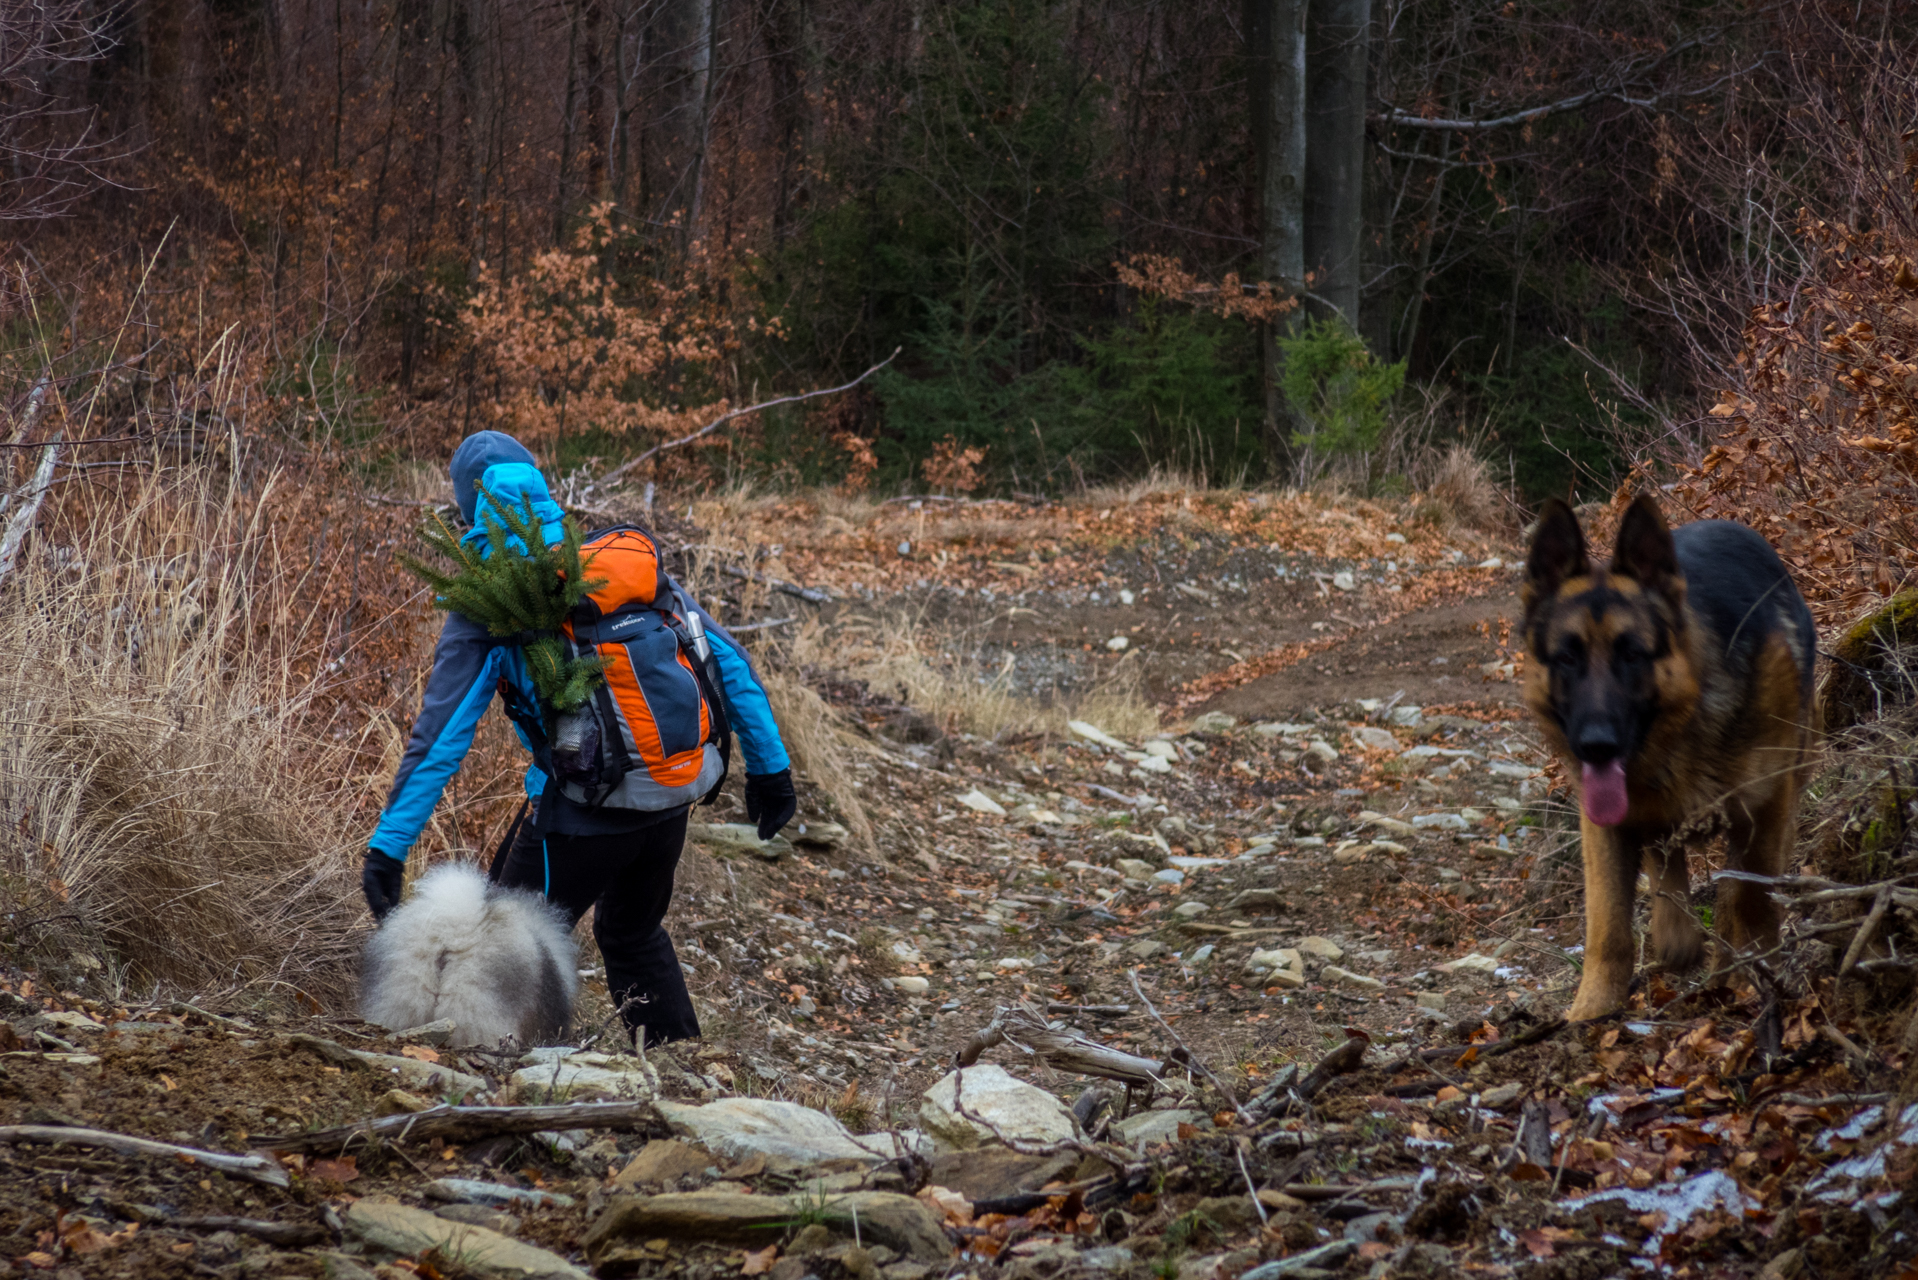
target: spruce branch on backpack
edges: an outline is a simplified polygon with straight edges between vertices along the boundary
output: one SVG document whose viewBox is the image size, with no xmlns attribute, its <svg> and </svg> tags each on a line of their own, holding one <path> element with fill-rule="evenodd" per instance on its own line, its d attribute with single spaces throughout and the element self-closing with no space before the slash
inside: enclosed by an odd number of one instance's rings
<svg viewBox="0 0 1918 1280">
<path fill-rule="evenodd" d="M 399 562 L 433 591 L 435 608 L 462 614 L 498 638 L 531 634 L 522 645 L 529 675 L 540 699 L 561 713 L 584 706 L 600 683 L 604 663 L 599 657 L 570 658 L 558 630 L 575 606 L 606 581 L 587 579 L 580 531 L 571 516 L 562 519 L 562 541 L 548 546 L 529 497 L 519 512 L 481 485 L 486 502 L 479 511 L 489 547 L 485 554 L 461 541 L 461 535 L 437 511 L 419 533 L 428 549 L 451 561 L 456 568 L 449 574 L 404 553 Z M 511 545 L 516 538 L 523 551 Z"/>
</svg>

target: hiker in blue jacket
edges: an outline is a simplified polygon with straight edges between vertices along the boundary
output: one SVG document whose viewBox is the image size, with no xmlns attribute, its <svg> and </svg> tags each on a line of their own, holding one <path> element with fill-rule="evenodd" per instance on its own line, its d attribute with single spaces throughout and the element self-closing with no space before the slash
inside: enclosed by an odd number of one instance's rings
<svg viewBox="0 0 1918 1280">
<path fill-rule="evenodd" d="M 492 878 L 505 885 L 539 891 L 576 924 L 590 906 L 610 992 L 627 1025 L 648 1044 L 699 1036 L 699 1026 L 672 943 L 663 925 L 686 832 L 689 805 L 682 796 L 664 797 L 660 809 L 616 807 L 617 795 L 596 808 L 575 804 L 533 764 L 524 778 L 528 803 L 494 859 Z M 517 688 L 523 705 L 538 705 L 521 649 L 457 613 L 447 613 L 420 714 L 365 857 L 362 888 L 374 917 L 383 918 L 401 900 L 404 860 L 473 742 L 478 723 L 495 696 Z M 764 840 L 793 818 L 797 806 L 790 765 L 763 686 L 741 645 L 694 603 L 717 661 L 724 709 L 745 758 L 745 806 Z M 451 476 L 462 516 L 474 530 L 468 538 L 484 539 L 480 485 L 520 511 L 529 497 L 548 542 L 560 541 L 562 516 L 531 453 L 509 434 L 484 430 L 464 440 L 451 458 Z"/>
</svg>

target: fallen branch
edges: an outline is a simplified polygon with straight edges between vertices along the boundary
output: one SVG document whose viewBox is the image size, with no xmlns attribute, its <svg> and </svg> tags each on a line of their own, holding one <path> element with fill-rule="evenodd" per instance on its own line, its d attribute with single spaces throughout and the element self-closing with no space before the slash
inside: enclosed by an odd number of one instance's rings
<svg viewBox="0 0 1918 1280">
<path fill-rule="evenodd" d="M 257 1029 L 246 1022 L 213 1013 L 183 1001 L 173 1001 L 168 1007 L 168 1011 L 176 1015 L 197 1018 L 224 1029 L 238 1033 L 255 1033 Z"/>
<path fill-rule="evenodd" d="M 1260 1097 L 1253 1105 L 1274 1115 L 1291 1109 L 1290 1104 L 1307 1105 L 1332 1079 L 1358 1069 L 1370 1041 L 1369 1037 L 1362 1034 L 1349 1036 L 1347 1040 L 1324 1055 L 1308 1074 L 1294 1085 L 1289 1085 L 1286 1075 L 1282 1074 Z"/>
<path fill-rule="evenodd" d="M 1097 1192 L 1105 1190 L 1119 1181 L 1114 1175 L 1070 1183 L 1035 1192 L 1022 1192 L 972 1201 L 972 1210 L 975 1218 L 991 1213 L 1016 1216 L 1044 1206 L 1050 1201 L 1077 1193 L 1090 1202 Z"/>
<path fill-rule="evenodd" d="M 711 434 L 727 423 L 738 418 L 780 405 L 796 403 L 849 390 L 891 363 L 904 348 L 900 347 L 885 359 L 871 367 L 846 384 L 773 399 L 729 412 L 688 435 L 656 446 L 620 465 L 588 486 L 589 491 L 618 479 L 659 454 L 683 447 Z"/>
<path fill-rule="evenodd" d="M 797 620 L 795 617 L 786 617 L 727 627 L 725 629 L 730 634 L 738 634 L 771 629 L 791 624 Z"/>
<path fill-rule="evenodd" d="M 289 1174 L 274 1161 L 262 1155 L 235 1155 L 192 1148 L 99 1130 L 51 1125 L 0 1126 L 0 1144 L 23 1144 L 66 1145 L 111 1150 L 122 1154 L 167 1157 L 185 1164 L 197 1164 L 231 1176 L 282 1188 L 290 1186 Z"/>
<path fill-rule="evenodd" d="M 1713 872 L 1711 878 L 1715 882 L 1731 880 L 1762 885 L 1772 890 L 1774 899 L 1785 905 L 1802 908 L 1856 898 L 1874 898 L 1882 891 L 1889 891 L 1893 906 L 1918 906 L 1918 888 L 1903 886 L 1899 882 L 1913 877 L 1908 875 L 1881 882 L 1865 884 L 1846 884 L 1814 875 L 1772 876 L 1732 869 Z"/>
<path fill-rule="evenodd" d="M 1838 970 L 1838 977 L 1844 977 L 1857 965 L 1892 903 L 1892 887 L 1888 884 L 1880 887 L 1863 922 L 1852 939 Z"/>
<path fill-rule="evenodd" d="M 319 1224 L 295 1224 L 228 1216 L 215 1215 L 161 1219 L 164 1225 L 188 1230 L 227 1231 L 248 1235 L 282 1248 L 303 1248 L 322 1244 L 332 1239 L 332 1233 Z"/>
<path fill-rule="evenodd" d="M 1089 791 L 1100 797 L 1121 802 L 1136 808 L 1149 807 L 1158 803 L 1155 799 L 1143 793 L 1137 796 L 1131 796 L 1096 783 L 1084 784 Z"/>
<path fill-rule="evenodd" d="M 340 1151 L 357 1140 L 402 1142 L 413 1139 L 447 1142 L 468 1142 L 496 1135 L 575 1129 L 633 1129 L 665 1131 L 657 1112 L 649 1102 L 613 1102 L 524 1107 L 503 1106 L 493 1107 L 440 1106 L 416 1113 L 384 1117 L 312 1132 L 257 1139 L 262 1148 L 278 1152 Z"/>
<path fill-rule="evenodd" d="M 1282 1193 L 1296 1199 L 1311 1203 L 1324 1203 L 1360 1199 L 1369 1194 L 1384 1193 L 1403 1193 L 1413 1189 L 1413 1180 L 1404 1178 L 1389 1178 L 1361 1184 L 1345 1185 L 1310 1183 L 1287 1183 L 1280 1188 Z"/>
<path fill-rule="evenodd" d="M 1790 1093 L 1773 1095 L 1765 1099 L 1767 1105 L 1793 1105 L 1811 1108 L 1863 1106 L 1878 1105 L 1889 1101 L 1893 1095 L 1888 1092 L 1869 1093 L 1844 1093 L 1821 1096 L 1809 1096 Z"/>
<path fill-rule="evenodd" d="M 733 566 L 721 566 L 721 571 L 737 579 L 754 582 L 814 604 L 829 604 L 833 598 L 828 591 L 817 588 L 809 588 Z"/>
<path fill-rule="evenodd" d="M 1055 1069 L 1121 1082 L 1130 1087 L 1160 1087 L 1166 1064 L 1109 1047 L 1077 1033 L 1049 1026 L 1042 1017 L 1024 1008 L 1002 1009 L 991 1023 L 971 1037 L 955 1055 L 954 1066 L 960 1068 L 974 1064 L 985 1050 L 1007 1042 L 1041 1058 Z"/>
<path fill-rule="evenodd" d="M 1570 1023 L 1563 1019 L 1541 1023 L 1514 1037 L 1481 1048 L 1481 1057 L 1500 1056 L 1525 1046 L 1538 1043 L 1554 1037 L 1569 1027 Z"/>
<path fill-rule="evenodd" d="M 9 495 L 6 505 L 18 504 L 8 519 L 4 534 L 0 539 L 0 580 L 8 576 L 51 486 L 60 451 L 60 440 L 57 434 L 53 441 L 46 444 L 34 474 L 28 482 Z"/>
</svg>

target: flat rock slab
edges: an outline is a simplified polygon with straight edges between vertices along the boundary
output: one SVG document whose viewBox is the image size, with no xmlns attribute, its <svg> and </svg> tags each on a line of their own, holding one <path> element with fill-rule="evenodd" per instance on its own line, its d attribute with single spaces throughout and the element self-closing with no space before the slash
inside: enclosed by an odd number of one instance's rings
<svg viewBox="0 0 1918 1280">
<path fill-rule="evenodd" d="M 660 1100 L 656 1104 L 663 1119 L 676 1133 L 705 1147 L 709 1153 L 737 1161 L 758 1155 L 800 1166 L 835 1160 L 854 1160 L 871 1165 L 894 1157 L 891 1140 L 883 1135 L 860 1140 L 828 1115 L 794 1103 L 752 1098 L 729 1098 L 702 1106 Z"/>
<path fill-rule="evenodd" d="M 372 1070 L 384 1074 L 406 1088 L 441 1096 L 456 1094 L 466 1097 L 485 1089 L 484 1079 L 439 1064 L 425 1062 L 414 1058 L 355 1050 L 347 1050 L 351 1056 Z"/>
<path fill-rule="evenodd" d="M 759 840 L 756 825 L 750 823 L 718 824 L 690 823 L 686 837 L 718 854 L 745 854 L 770 862 L 776 862 L 793 850 L 793 843 L 783 835 L 776 834 L 771 840 Z"/>
<path fill-rule="evenodd" d="M 643 1184 L 656 1184 L 671 1181 L 681 1177 L 701 1175 L 715 1162 L 712 1156 L 684 1142 L 674 1139 L 656 1139 L 648 1142 L 616 1176 L 613 1186 L 620 1191 L 629 1191 Z"/>
<path fill-rule="evenodd" d="M 482 1227 L 443 1219 L 428 1211 L 397 1204 L 361 1201 L 349 1207 L 341 1217 L 347 1234 L 375 1252 L 410 1258 L 434 1249 L 444 1258 L 457 1259 L 464 1273 L 488 1280 L 592 1280 L 589 1274 L 555 1254 Z"/>
<path fill-rule="evenodd" d="M 724 1192 L 701 1192 L 643 1197 L 614 1197 L 584 1237 L 585 1251 L 596 1267 L 610 1271 L 648 1241 L 663 1238 L 732 1244 L 757 1249 L 782 1242 L 795 1230 L 802 1215 L 836 1235 L 853 1240 L 855 1213 L 859 1237 L 869 1247 L 876 1242 L 921 1262 L 940 1262 L 953 1256 L 953 1249 L 935 1212 L 914 1198 L 894 1193 L 866 1191 L 826 1197 L 752 1195 Z"/>
<path fill-rule="evenodd" d="M 1038 1190 L 1049 1182 L 1068 1178 L 1077 1167 L 1081 1157 L 1074 1152 L 1049 1157 L 1017 1153 L 1006 1148 L 994 1146 L 938 1155 L 932 1160 L 929 1178 L 930 1183 L 958 1193 L 973 1201 Z"/>
<path fill-rule="evenodd" d="M 995 1064 L 980 1064 L 946 1075 L 925 1091 L 919 1113 L 922 1127 L 939 1153 L 1001 1144 L 1000 1137 L 1042 1145 L 1072 1140 L 1079 1136 L 1075 1119 L 1060 1100 L 1044 1090 L 1014 1078 Z M 990 1123 L 991 1127 L 959 1114 L 955 1103 L 963 1074 L 964 1108 L 969 1114 Z"/>
<path fill-rule="evenodd" d="M 1111 1127 L 1112 1132 L 1127 1148 L 1136 1148 L 1142 1144 L 1149 1146 L 1178 1141 L 1178 1130 L 1181 1125 L 1197 1125 L 1208 1118 L 1197 1110 L 1170 1109 L 1145 1111 L 1115 1122 Z"/>
<path fill-rule="evenodd" d="M 636 1057 L 593 1053 L 581 1053 L 517 1070 L 509 1077 L 516 1098 L 523 1104 L 553 1104 L 593 1097 L 640 1100 L 654 1097 L 660 1089 L 657 1074 L 650 1064 Z"/>
</svg>

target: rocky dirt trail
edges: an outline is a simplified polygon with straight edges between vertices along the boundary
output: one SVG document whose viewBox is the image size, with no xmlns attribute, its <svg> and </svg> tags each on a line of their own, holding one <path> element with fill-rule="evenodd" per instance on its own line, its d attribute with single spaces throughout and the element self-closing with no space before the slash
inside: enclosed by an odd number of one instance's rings
<svg viewBox="0 0 1918 1280">
<path fill-rule="evenodd" d="M 779 1280 L 1110 1277 L 1215 1280 L 1300 1276 L 1892 1275 L 1907 1153 L 1877 1140 L 1913 1119 L 1889 1104 L 1899 1062 L 1859 1051 L 1828 998 L 1650 980 L 1625 1016 L 1567 1029 L 1580 932 L 1575 832 L 1514 701 L 1515 548 L 1500 539 L 1439 532 L 1387 508 L 1188 494 L 1106 509 L 882 508 L 862 523 L 789 509 L 693 513 L 742 575 L 830 593 L 828 604 L 741 593 L 726 621 L 805 611 L 815 636 L 804 671 L 841 720 L 844 750 L 813 769 L 799 823 L 768 845 L 714 813 L 695 833 L 671 921 L 707 1037 L 637 1057 L 603 1033 L 608 1007 L 591 977 L 575 1042 L 523 1052 L 453 1052 L 442 1026 L 397 1033 L 307 1010 L 113 1005 L 12 973 L 5 985 L 0 1140 L 0 1268 L 90 1276 L 772 1276 Z M 874 680 L 818 663 L 904 611 L 927 638 L 1020 699 L 1058 701 L 1065 724 L 984 736 Z M 1162 730 L 1145 733 L 1071 714 L 1072 697 L 1128 680 L 1163 709 Z M 200 1153 L 115 1151 L 79 1130 L 138 1136 Z"/>
</svg>

